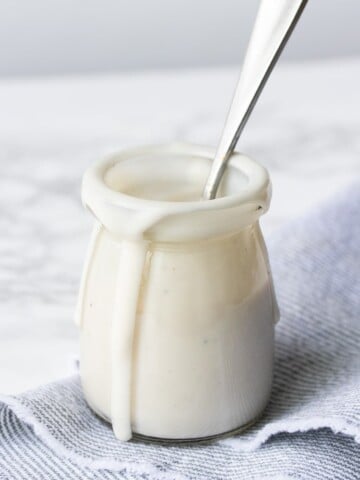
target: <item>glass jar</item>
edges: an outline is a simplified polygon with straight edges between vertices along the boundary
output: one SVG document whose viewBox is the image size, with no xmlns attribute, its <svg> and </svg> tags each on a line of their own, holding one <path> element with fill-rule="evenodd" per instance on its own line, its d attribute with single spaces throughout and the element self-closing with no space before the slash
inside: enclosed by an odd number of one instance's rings
<svg viewBox="0 0 360 480">
<path fill-rule="evenodd" d="M 80 289 L 77 319 L 81 333 L 81 351 L 80 372 L 85 396 L 93 411 L 112 423 L 115 436 L 124 441 L 136 436 L 169 441 L 189 441 L 213 438 L 245 428 L 260 416 L 269 398 L 272 380 L 274 329 L 278 314 L 267 254 L 259 224 L 259 217 L 268 210 L 271 189 L 267 170 L 246 156 L 237 153 L 232 156 L 215 200 L 199 201 L 214 153 L 212 149 L 186 144 L 137 148 L 112 155 L 85 171 L 82 189 L 83 204 L 95 215 L 96 221 Z"/>
</svg>

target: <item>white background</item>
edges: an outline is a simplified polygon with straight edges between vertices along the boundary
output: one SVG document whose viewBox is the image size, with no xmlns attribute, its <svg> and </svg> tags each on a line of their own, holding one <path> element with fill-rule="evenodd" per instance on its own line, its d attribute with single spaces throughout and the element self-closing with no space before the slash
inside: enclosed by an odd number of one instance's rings
<svg viewBox="0 0 360 480">
<path fill-rule="evenodd" d="M 258 4 L 258 0 L 0 0 L 0 75 L 33 75 L 178 67 L 207 66 L 230 64 L 240 65 Z M 325 57 L 353 56 L 360 53 L 360 35 L 359 30 L 360 0 L 310 0 L 305 13 L 285 53 L 286 59 L 313 59 Z"/>
</svg>

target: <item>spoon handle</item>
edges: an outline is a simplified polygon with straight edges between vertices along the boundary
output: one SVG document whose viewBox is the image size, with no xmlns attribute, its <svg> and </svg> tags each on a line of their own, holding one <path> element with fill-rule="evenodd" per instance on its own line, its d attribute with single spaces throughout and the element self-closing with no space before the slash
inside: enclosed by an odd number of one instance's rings
<svg viewBox="0 0 360 480">
<path fill-rule="evenodd" d="M 228 161 L 236 145 L 240 135 L 260 95 L 262 90 L 306 5 L 307 0 L 262 0 L 260 5 L 255 24 L 246 53 L 242 71 L 215 156 L 203 193 L 203 199 L 211 199 L 215 198 L 217 190 Z"/>
</svg>

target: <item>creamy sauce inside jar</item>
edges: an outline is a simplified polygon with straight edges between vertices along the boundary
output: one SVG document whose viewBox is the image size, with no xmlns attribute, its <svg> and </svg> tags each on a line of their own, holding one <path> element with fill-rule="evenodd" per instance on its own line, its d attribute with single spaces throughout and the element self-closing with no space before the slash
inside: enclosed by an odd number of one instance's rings
<svg viewBox="0 0 360 480">
<path fill-rule="evenodd" d="M 86 398 L 95 411 L 112 422 L 115 435 L 122 440 L 129 440 L 134 433 L 165 439 L 194 439 L 222 434 L 251 422 L 264 408 L 271 389 L 273 345 L 273 327 L 277 312 L 268 262 L 258 222 L 231 225 L 232 219 L 220 210 L 214 236 L 203 232 L 203 223 L 215 220 L 198 205 L 206 173 L 201 162 L 174 162 L 175 168 L 154 172 L 157 156 L 147 159 L 146 166 L 140 161 L 112 165 L 102 177 L 110 190 L 147 202 L 155 201 L 158 208 L 143 209 L 118 231 L 101 224 L 96 225 L 84 274 L 79 301 L 78 320 L 81 326 L 81 377 Z M 167 241 L 156 238 L 156 229 L 163 223 L 175 238 Z M 244 218 L 253 215 L 259 205 L 252 202 L 243 210 Z M 183 236 L 187 227 L 188 238 L 176 238 L 176 234 Z"/>
</svg>

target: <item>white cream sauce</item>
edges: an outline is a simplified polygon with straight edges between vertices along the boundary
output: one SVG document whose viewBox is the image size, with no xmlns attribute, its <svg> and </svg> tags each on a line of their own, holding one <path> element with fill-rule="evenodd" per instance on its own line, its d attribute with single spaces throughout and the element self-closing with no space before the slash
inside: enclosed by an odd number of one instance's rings
<svg viewBox="0 0 360 480">
<path fill-rule="evenodd" d="M 82 351 L 81 374 L 85 395 L 93 408 L 112 422 L 115 435 L 122 440 L 130 439 L 133 431 L 146 435 L 167 438 L 183 438 L 207 436 L 221 433 L 246 423 L 260 412 L 266 402 L 271 383 L 273 331 L 273 306 L 271 279 L 265 270 L 259 278 L 254 278 L 252 266 L 259 254 L 258 249 L 251 247 L 251 242 L 261 243 L 261 234 L 253 228 L 251 239 L 220 240 L 217 246 L 207 249 L 207 243 L 194 255 L 184 246 L 183 252 L 155 253 L 150 273 L 145 270 L 150 254 L 145 233 L 167 216 L 174 216 L 174 205 L 135 217 L 128 225 L 128 239 L 115 240 L 101 225 L 95 227 L 81 285 L 77 321 L 82 329 Z M 139 197 L 170 201 L 193 201 L 199 198 L 203 183 L 189 184 L 180 193 L 171 183 L 161 182 L 157 184 L 149 182 L 145 186 L 133 188 L 127 193 Z M 187 290 L 186 281 L 192 289 L 191 276 L 193 271 L 202 272 L 196 284 L 198 299 L 187 302 L 187 295 L 190 299 L 193 292 Z M 209 292 L 206 275 L 215 275 L 216 290 Z M 248 257 L 237 261 L 240 252 L 245 252 L 249 241 Z M 145 272 L 147 293 L 143 292 Z M 225 408 L 219 409 L 219 401 Z"/>
</svg>

